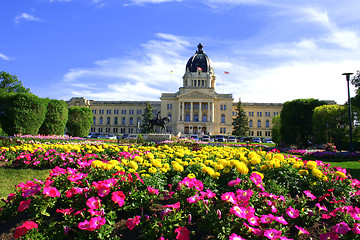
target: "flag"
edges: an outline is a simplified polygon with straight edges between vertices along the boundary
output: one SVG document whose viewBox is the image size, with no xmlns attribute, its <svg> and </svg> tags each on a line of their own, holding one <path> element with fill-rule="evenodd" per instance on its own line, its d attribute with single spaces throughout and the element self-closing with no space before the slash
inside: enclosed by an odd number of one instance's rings
<svg viewBox="0 0 360 240">
<path fill-rule="evenodd" d="M 202 68 L 198 67 L 197 68 L 198 71 L 202 71 Z"/>
<path fill-rule="evenodd" d="M 224 74 L 229 74 L 229 72 L 228 71 L 224 71 Z"/>
</svg>

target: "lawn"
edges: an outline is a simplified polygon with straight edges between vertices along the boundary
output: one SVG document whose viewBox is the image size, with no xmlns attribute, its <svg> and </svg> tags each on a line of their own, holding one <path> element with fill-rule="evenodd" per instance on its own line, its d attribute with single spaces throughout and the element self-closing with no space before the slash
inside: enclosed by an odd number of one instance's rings
<svg viewBox="0 0 360 240">
<path fill-rule="evenodd" d="M 334 162 L 328 161 L 322 161 L 325 163 L 330 163 L 331 165 L 331 167 L 339 167 L 344 168 L 348 170 L 352 177 L 360 180 L 360 162 L 358 161 L 338 161 Z"/>
</svg>

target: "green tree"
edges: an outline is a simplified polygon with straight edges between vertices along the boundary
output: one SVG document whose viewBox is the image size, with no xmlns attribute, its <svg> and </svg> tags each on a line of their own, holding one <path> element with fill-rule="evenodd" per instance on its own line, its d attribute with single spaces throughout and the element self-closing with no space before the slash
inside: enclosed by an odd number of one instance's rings
<svg viewBox="0 0 360 240">
<path fill-rule="evenodd" d="M 92 123 L 93 119 L 92 110 L 89 108 L 85 107 L 81 107 L 75 106 L 77 107 L 69 107 L 68 112 L 68 120 L 66 126 L 67 130 L 67 134 L 74 137 L 83 137 L 87 136 L 90 130 Z"/>
<path fill-rule="evenodd" d="M 233 130 L 232 134 L 235 135 L 239 136 L 243 136 L 247 135 L 249 131 L 249 127 L 248 118 L 243 108 L 240 99 L 239 101 L 236 108 L 236 116 L 233 120 Z"/>
<path fill-rule="evenodd" d="M 272 139 L 274 143 L 280 144 L 281 142 L 281 133 L 280 135 L 281 122 L 280 115 L 277 115 L 272 118 L 272 126 L 273 124 L 272 131 Z"/>
<path fill-rule="evenodd" d="M 339 149 L 343 147 L 343 143 L 346 138 L 349 120 L 348 115 L 348 109 L 346 106 L 332 105 L 324 105 L 315 108 L 313 114 L 313 123 L 314 139 L 315 143 L 334 143 L 337 148 Z"/>
<path fill-rule="evenodd" d="M 66 124 L 68 120 L 68 107 L 66 102 L 64 101 L 53 99 L 52 100 L 48 99 L 47 98 L 48 103 L 47 106 L 47 110 L 44 122 L 43 123 L 39 130 L 40 135 L 41 134 L 50 135 L 63 135 L 65 131 Z"/>
<path fill-rule="evenodd" d="M 19 134 L 23 134 L 36 135 L 38 131 L 44 120 L 46 112 L 46 104 L 44 100 L 30 93 L 9 93 L 0 95 L 0 115 L 1 113 L 0 121 L 3 131 L 10 135 Z"/>
<path fill-rule="evenodd" d="M 151 102 L 147 102 L 147 104 L 142 115 L 141 133 L 153 133 L 155 132 L 154 127 L 150 124 L 150 120 L 154 119 L 153 118 L 153 109 L 150 103 Z"/>
<path fill-rule="evenodd" d="M 0 73 L 0 93 L 8 92 L 21 93 L 30 93 L 30 89 L 23 86 L 21 81 L 19 80 L 17 76 L 13 75 L 10 75 L 9 73 L 2 71 Z"/>
<path fill-rule="evenodd" d="M 312 141 L 313 131 L 313 126 L 312 119 L 313 111 L 316 107 L 327 104 L 325 102 L 310 98 L 311 99 L 298 99 L 291 101 L 285 102 L 282 109 L 280 116 L 280 122 L 281 126 L 280 129 L 281 139 L 284 144 L 289 145 L 293 144 L 302 147 L 307 147 L 309 141 Z"/>
</svg>

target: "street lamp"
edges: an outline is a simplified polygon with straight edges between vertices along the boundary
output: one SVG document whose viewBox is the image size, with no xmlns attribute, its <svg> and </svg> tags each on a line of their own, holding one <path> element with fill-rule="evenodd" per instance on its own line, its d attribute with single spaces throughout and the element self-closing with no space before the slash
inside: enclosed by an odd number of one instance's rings
<svg viewBox="0 0 360 240">
<path fill-rule="evenodd" d="M 350 92 L 349 82 L 350 80 L 350 75 L 354 74 L 352 73 L 345 73 L 341 74 L 346 76 L 346 77 L 348 92 L 348 96 L 349 112 L 349 127 L 350 133 L 349 138 L 350 136 L 349 148 L 349 152 L 353 152 L 354 151 L 353 147 L 352 136 L 352 124 L 351 109 Z"/>
</svg>

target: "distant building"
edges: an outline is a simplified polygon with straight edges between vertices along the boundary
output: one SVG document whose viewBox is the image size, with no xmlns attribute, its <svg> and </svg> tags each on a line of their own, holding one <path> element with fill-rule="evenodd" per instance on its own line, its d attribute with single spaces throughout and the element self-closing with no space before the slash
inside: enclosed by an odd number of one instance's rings
<svg viewBox="0 0 360 240">
<path fill-rule="evenodd" d="M 183 86 L 175 93 L 164 93 L 160 96 L 161 101 L 150 101 L 154 111 L 154 117 L 160 111 L 162 117 L 166 116 L 170 116 L 170 121 L 166 126 L 166 131 L 175 135 L 180 132 L 183 134 L 192 134 L 231 135 L 233 129 L 232 122 L 234 117 L 236 117 L 236 103 L 231 94 L 220 94 L 215 91 L 216 85 L 216 77 L 209 57 L 205 54 L 202 44 L 199 44 L 197 50 L 193 56 L 188 60 L 183 78 Z M 83 97 L 73 97 L 68 102 L 68 106 L 86 106 L 92 109 L 94 117 L 91 132 L 98 133 L 96 132 L 117 134 L 126 133 L 139 133 L 140 126 L 142 119 L 142 115 L 148 101 L 98 101 L 88 100 Z M 249 136 L 266 137 L 271 137 L 272 122 L 272 118 L 280 113 L 282 107 L 282 103 L 249 103 L 243 102 L 242 105 L 248 116 L 249 120 Z"/>
</svg>

